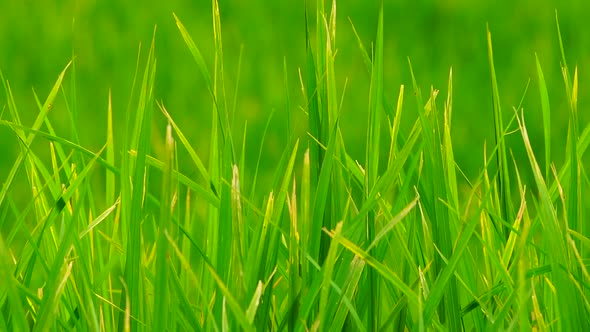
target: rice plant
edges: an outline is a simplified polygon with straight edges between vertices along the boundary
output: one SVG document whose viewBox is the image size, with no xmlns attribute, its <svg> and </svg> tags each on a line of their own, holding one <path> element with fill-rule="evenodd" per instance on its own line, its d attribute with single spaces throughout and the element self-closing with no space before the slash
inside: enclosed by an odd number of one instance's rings
<svg viewBox="0 0 590 332">
<path fill-rule="evenodd" d="M 337 3 L 318 0 L 314 10 L 305 11 L 306 66 L 299 68 L 306 132 L 303 136 L 292 129 L 273 174 L 260 173 L 259 165 L 267 138 L 265 129 L 258 156 L 247 155 L 248 131 L 238 138 L 234 116 L 240 109 L 225 88 L 240 84 L 226 79 L 221 17 L 217 0 L 212 1 L 213 45 L 202 45 L 183 24 L 182 13 L 172 15 L 188 51 L 183 56 L 193 58 L 210 97 L 205 111 L 213 113 L 208 155 L 196 149 L 185 133 L 192 127 L 174 120 L 180 109 L 170 109 L 153 92 L 158 78 L 156 32 L 145 56 L 141 47 L 128 109 L 113 109 L 110 95 L 105 115 L 107 123 L 104 146 L 96 151 L 81 144 L 75 124 L 69 133 L 56 132 L 50 114 L 56 99 L 62 100 L 72 125 L 77 117 L 76 57 L 66 64 L 44 101 L 34 94 L 38 114 L 32 124 L 23 123 L 8 79 L 0 72 L 5 98 L 0 124 L 15 134 L 20 152 L 4 178 L 0 198 L 0 330 L 152 331 L 297 331 L 548 330 L 569 331 L 590 329 L 589 274 L 587 268 L 590 239 L 586 223 L 589 184 L 583 160 L 590 141 L 590 127 L 578 120 L 579 69 L 569 70 L 557 23 L 564 87 L 569 102 L 567 110 L 551 110 L 550 96 L 562 91 L 548 91 L 539 56 L 534 59 L 541 110 L 503 103 L 494 64 L 492 27 L 487 30 L 488 81 L 492 103 L 484 108 L 494 120 L 494 141 L 487 142 L 478 176 L 469 179 L 454 157 L 453 130 L 453 93 L 453 70 L 449 68 L 448 85 L 422 91 L 409 58 L 410 86 L 401 85 L 395 94 L 384 88 L 384 44 L 386 19 L 380 9 L 372 45 L 366 45 L 358 38 L 358 51 L 371 82 L 368 95 L 338 85 L 335 63 L 338 53 L 337 29 L 346 28 L 337 25 Z M 348 153 L 340 123 L 344 93 L 366 100 L 365 160 L 356 160 Z M 565 163 L 553 164 L 551 113 L 559 111 L 569 117 Z M 543 118 L 544 151 L 534 151 L 528 134 L 527 115 L 539 111 Z M 527 155 L 515 155 L 506 141 L 507 135 L 518 135 Z M 122 132 L 113 130 L 113 112 L 126 112 Z M 272 191 L 264 191 L 257 185 L 260 177 L 271 177 Z M 215 50 L 212 64 L 203 55 L 202 48 Z M 163 146 L 154 145 L 153 133 L 163 133 Z M 522 172 L 531 172 L 533 181 L 525 182 Z M 70 79 L 74 88 L 65 90 L 63 80 Z M 407 120 L 409 108 L 418 116 Z M 403 120 L 413 124 L 407 129 L 400 125 Z M 538 96 L 525 90 L 526 99 Z M 188 163 L 193 171 L 182 169 Z"/>
</svg>

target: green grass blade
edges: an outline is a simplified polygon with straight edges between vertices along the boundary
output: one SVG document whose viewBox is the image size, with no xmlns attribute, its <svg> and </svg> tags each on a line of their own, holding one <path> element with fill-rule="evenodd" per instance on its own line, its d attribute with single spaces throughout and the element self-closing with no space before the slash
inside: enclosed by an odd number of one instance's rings
<svg viewBox="0 0 590 332">
<path fill-rule="evenodd" d="M 17 130 L 24 132 L 28 132 L 40 137 L 44 138 L 51 142 L 55 142 L 73 149 L 89 157 L 93 158 L 98 156 L 97 163 L 106 169 L 111 173 L 115 175 L 119 175 L 120 173 L 119 169 L 114 167 L 110 162 L 88 149 L 80 145 L 63 138 L 41 131 L 32 129 L 28 127 L 4 120 L 0 120 L 0 126 L 5 126 L 11 128 L 16 134 Z"/>
<path fill-rule="evenodd" d="M 173 12 L 174 19 L 183 39 L 192 55 L 205 81 L 208 90 L 212 97 L 215 98 L 214 93 L 214 86 L 208 68 L 202 55 L 199 49 L 186 29 L 178 17 Z"/>
<path fill-rule="evenodd" d="M 312 259 L 319 261 L 321 257 L 325 257 L 325 255 L 320 253 L 320 243 L 322 222 L 317 222 L 323 220 L 327 202 L 330 185 L 330 179 L 335 158 L 335 152 L 338 139 L 337 130 L 338 122 L 337 120 L 335 126 L 332 130 L 332 132 L 321 168 L 317 184 L 314 200 L 314 205 L 312 209 L 312 220 L 313 220 L 310 231 L 309 246 L 309 253 Z"/>
<path fill-rule="evenodd" d="M 350 23 L 358 45 L 363 61 L 364 65 L 366 66 L 367 72 L 371 73 L 372 71 L 372 67 L 373 67 L 371 58 L 366 50 L 358 33 L 355 27 L 350 18 L 349 19 Z"/>
<path fill-rule="evenodd" d="M 0 277 L 4 280 L 6 293 L 12 319 L 12 326 L 14 330 L 21 331 L 29 331 L 29 326 L 26 317 L 23 304 L 17 290 L 17 285 L 18 281 L 13 276 L 14 271 L 10 268 L 15 266 L 11 261 L 10 255 L 8 249 L 2 236 L 0 236 Z M 5 297 L 3 293 L 1 297 Z"/>
<path fill-rule="evenodd" d="M 383 8 L 380 9 L 379 19 L 377 35 L 375 60 L 373 67 L 371 78 L 370 95 L 369 118 L 367 139 L 366 172 L 366 181 L 365 185 L 367 194 L 375 184 L 378 175 L 380 155 L 379 153 L 380 141 L 381 116 L 383 99 Z"/>
<path fill-rule="evenodd" d="M 107 164 L 115 166 L 115 153 L 113 131 L 113 122 L 112 95 L 109 89 L 108 105 L 107 112 L 107 125 L 106 148 L 106 160 Z M 106 202 L 110 202 L 114 201 L 115 197 L 115 190 L 116 182 L 115 175 L 111 172 L 107 172 L 106 177 L 106 183 L 105 198 Z"/>
<path fill-rule="evenodd" d="M 253 324 L 256 313 L 260 303 L 261 296 L 263 292 L 263 287 L 264 285 L 261 280 L 257 285 L 256 289 L 248 307 L 245 313 L 249 323 Z"/>
<path fill-rule="evenodd" d="M 443 157 L 444 163 L 446 184 L 447 188 L 447 199 L 453 211 L 449 211 L 449 219 L 454 220 L 455 213 L 459 213 L 459 197 L 455 166 L 455 161 L 451 136 L 452 104 L 452 67 L 449 74 L 448 93 L 447 100 L 445 104 L 443 138 L 443 147 L 444 155 Z M 456 222 L 452 221 L 450 222 L 454 223 Z"/>
<path fill-rule="evenodd" d="M 404 85 L 401 85 L 394 117 L 393 122 L 391 126 L 391 132 L 390 134 L 391 138 L 390 143 L 388 163 L 388 167 L 392 165 L 396 157 L 397 151 L 397 145 L 399 144 L 398 140 L 400 128 L 402 111 L 403 107 Z"/>
<path fill-rule="evenodd" d="M 67 223 L 63 238 L 60 244 L 49 273 L 49 277 L 47 288 L 47 293 L 44 297 L 40 306 L 41 310 L 38 314 L 35 326 L 33 331 L 45 331 L 55 319 L 55 314 L 59 304 L 59 299 L 63 291 L 64 285 L 70 275 L 73 263 L 64 267 L 64 262 L 67 261 L 66 257 L 70 251 L 75 238 L 75 233 L 76 220 L 80 212 L 81 204 L 76 204 L 77 207 L 72 214 L 65 219 Z M 93 158 L 80 173 L 61 196 L 62 201 L 68 203 L 81 186 L 82 189 L 89 187 L 82 185 L 89 175 L 94 165 L 97 158 Z M 49 218 L 57 217 L 57 213 L 52 213 Z M 58 213 L 68 213 L 63 210 Z"/>
<path fill-rule="evenodd" d="M 173 273 L 170 273 L 170 280 L 176 294 L 178 294 L 178 298 L 180 302 L 180 310 L 182 311 L 188 322 L 188 326 L 193 329 L 195 329 L 198 331 L 203 331 L 202 326 L 196 313 L 191 309 L 192 305 L 188 298 L 188 294 L 185 293 L 186 291 L 181 284 L 181 280 L 178 276 L 178 271 L 173 271 Z"/>
<path fill-rule="evenodd" d="M 220 277 L 212 266 L 208 265 L 209 272 L 216 284 L 219 288 L 231 310 L 243 330 L 248 331 L 254 331 L 254 329 L 249 322 L 245 312 L 240 306 L 237 300 L 233 296 L 231 292 L 228 288 L 223 282 Z M 184 261 L 183 265 L 188 266 L 189 264 L 183 256 L 180 250 L 174 242 L 170 235 L 165 232 L 166 237 L 179 258 Z"/>
<path fill-rule="evenodd" d="M 446 291 L 447 284 L 456 272 L 457 266 L 461 259 L 464 252 L 467 248 L 470 240 L 474 233 L 478 225 L 479 217 L 477 216 L 481 211 L 482 207 L 479 207 L 478 211 L 471 219 L 461 233 L 456 241 L 457 245 L 452 256 L 432 287 L 424 305 L 421 319 L 423 319 L 423 323 L 427 326 L 431 323 L 437 307 L 439 303 L 442 299 Z M 419 324 L 418 324 L 413 327 L 414 332 L 419 330 Z M 489 192 L 485 194 L 489 196 Z"/>
<path fill-rule="evenodd" d="M 81 239 L 85 236 L 111 215 L 113 211 L 117 208 L 120 202 L 119 198 L 113 205 L 106 210 L 89 224 L 87 228 L 79 234 L 79 238 Z"/>
<path fill-rule="evenodd" d="M 334 303 L 328 303 L 328 297 L 330 293 L 333 272 L 337 257 L 338 241 L 341 235 L 342 226 L 342 222 L 337 224 L 335 229 L 332 233 L 334 241 L 331 242 L 329 250 L 326 259 L 322 268 L 322 283 L 320 296 L 319 309 L 317 321 L 320 330 L 325 330 L 329 326 L 328 321 L 332 321 L 326 318 L 326 313 Z"/>
<path fill-rule="evenodd" d="M 543 233 L 548 242 L 546 244 L 548 251 L 549 261 L 551 265 L 551 274 L 552 282 L 555 288 L 557 300 L 557 309 L 559 316 L 559 324 L 564 331 L 576 329 L 584 329 L 588 328 L 588 322 L 585 318 L 583 306 L 578 292 L 570 278 L 570 273 L 567 262 L 569 261 L 566 243 L 567 226 L 561 225 L 558 220 L 556 211 L 551 200 L 546 184 L 543 179 L 541 171 L 536 161 L 530 142 L 524 120 L 522 115 L 517 118 L 525 147 L 539 193 L 540 206 L 539 207 L 541 216 L 544 220 L 543 224 L 544 228 Z M 560 267 L 561 264 L 566 264 L 566 270 Z"/>
<path fill-rule="evenodd" d="M 385 226 L 381 229 L 379 233 L 375 236 L 373 240 L 367 248 L 367 253 L 378 244 L 385 236 L 389 232 L 400 222 L 413 210 L 418 202 L 420 196 L 418 195 L 397 215 Z"/>
<path fill-rule="evenodd" d="M 220 202 L 214 191 L 212 187 L 206 188 L 194 181 L 186 175 L 182 173 L 181 174 L 176 168 L 173 172 L 173 177 L 175 178 L 182 184 L 194 191 L 202 198 L 210 204 L 215 207 L 219 207 Z M 151 156 L 146 156 L 146 164 L 155 169 L 162 171 L 164 170 L 165 166 L 163 162 Z M 137 157 L 137 151 L 133 150 L 129 150 L 129 156 Z"/>
<path fill-rule="evenodd" d="M 172 118 L 167 110 L 164 105 L 158 103 L 159 108 L 171 125 L 183 146 L 187 151 L 192 160 L 203 177 L 207 183 L 211 183 L 211 179 L 209 174 L 204 164 L 196 152 L 190 144 L 188 140 L 184 134 Z"/>
<path fill-rule="evenodd" d="M 158 232 L 158 238 L 156 246 L 157 253 L 156 264 L 156 274 L 154 287 L 155 291 L 154 308 L 153 329 L 157 331 L 162 331 L 166 329 L 169 312 L 169 305 L 170 301 L 168 288 L 169 260 L 168 242 L 165 237 L 165 233 L 170 231 L 171 225 L 173 186 L 172 172 L 174 167 L 174 140 L 172 136 L 172 128 L 170 123 L 166 131 L 166 144 L 165 148 L 166 156 L 160 203 L 160 214 Z"/>
<path fill-rule="evenodd" d="M 566 86 L 566 90 L 568 101 L 572 100 L 571 92 L 572 90 L 570 76 L 568 67 L 565 54 L 563 42 L 559 22 L 558 14 L 556 9 L 555 13 L 556 25 L 560 51 L 561 57 L 561 66 L 563 75 L 565 79 L 564 82 Z"/>
<path fill-rule="evenodd" d="M 499 175 L 497 178 L 497 183 L 499 194 L 499 200 L 501 205 L 502 211 L 501 217 L 505 220 L 513 220 L 514 214 L 511 199 L 510 180 L 507 159 L 506 146 L 504 138 L 504 134 L 503 117 L 501 107 L 500 96 L 494 63 L 491 34 L 488 26 L 487 28 L 487 37 L 488 55 L 491 79 L 493 107 L 494 126 L 496 143 L 498 147 L 496 154 Z M 498 228 L 503 230 L 504 236 L 508 237 L 507 231 L 503 226 Z"/>
<path fill-rule="evenodd" d="M 354 243 L 342 236 L 338 241 L 343 246 L 351 252 L 363 259 L 368 264 L 375 269 L 384 280 L 389 282 L 401 292 L 408 297 L 409 302 L 413 305 L 417 305 L 418 301 L 418 297 L 416 293 L 385 265 L 370 255 L 364 250 Z M 336 235 L 331 232 L 327 232 L 332 238 Z"/>
<path fill-rule="evenodd" d="M 550 108 L 549 97 L 545 80 L 543 72 L 537 55 L 535 54 L 536 65 L 539 83 L 539 90 L 541 101 L 541 105 L 543 117 L 544 145 L 545 143 L 545 178 L 549 180 L 551 157 L 551 113 Z"/>
<path fill-rule="evenodd" d="M 129 288 L 130 313 L 132 317 L 143 317 L 144 308 L 142 299 L 143 295 L 143 284 L 141 274 L 142 267 L 141 256 L 141 232 L 143 216 L 143 207 L 146 172 L 146 157 L 149 152 L 149 145 L 151 133 L 151 126 L 153 93 L 156 65 L 154 50 L 155 46 L 155 30 L 150 49 L 142 83 L 140 90 L 140 94 L 134 126 L 138 131 L 130 138 L 133 145 L 134 137 L 138 137 L 137 146 L 130 145 L 129 148 L 138 150 L 134 169 L 130 169 L 122 174 L 122 186 L 129 186 L 128 181 L 123 175 L 130 175 L 133 179 L 133 187 L 130 191 L 130 197 L 122 196 L 122 208 L 127 211 L 128 228 L 125 265 L 125 282 Z M 138 323 L 132 319 L 131 324 L 131 331 L 139 330 Z M 120 325 L 124 320 L 124 316 L 120 315 Z M 125 163 L 123 167 L 131 167 L 130 163 Z M 127 300 L 122 298 L 122 302 Z"/>
<path fill-rule="evenodd" d="M 39 130 L 49 110 L 49 106 L 53 103 L 56 96 L 60 88 L 66 72 L 71 63 L 70 61 L 62 71 L 50 92 L 40 112 L 34 122 L 31 128 L 35 130 Z M 2 189 L 0 192 L 0 206 L 4 203 L 7 194 L 14 180 L 16 173 L 22 164 L 23 160 L 26 157 L 21 153 L 13 165 L 6 180 L 4 181 Z M 17 114 L 18 114 L 10 88 L 3 75 L 0 75 L 2 79 L 9 102 L 9 107 L 18 125 L 20 121 Z M 35 133 L 30 133 L 26 138 L 25 144 L 29 147 L 35 137 Z"/>
<path fill-rule="evenodd" d="M 349 266 L 341 265 L 341 270 L 347 274 L 346 278 L 343 283 L 346 287 L 343 291 L 342 289 L 341 296 L 329 331 L 342 331 L 343 327 L 348 321 L 344 319 L 349 315 L 352 316 L 352 320 L 354 321 L 354 328 L 360 331 L 367 331 L 356 309 L 349 300 L 354 298 L 354 294 L 360 285 L 359 283 L 366 263 L 356 255 L 351 261 Z M 336 284 L 332 283 L 333 287 Z"/>
<path fill-rule="evenodd" d="M 376 184 L 379 172 L 381 129 L 381 120 L 383 104 L 383 5 L 382 3 L 379 14 L 376 42 L 375 58 L 372 66 L 371 77 L 369 105 L 368 128 L 366 148 L 365 181 L 365 195 L 369 198 L 369 194 Z M 368 292 L 369 304 L 367 308 L 368 322 L 369 320 L 368 329 L 374 331 L 379 327 L 379 321 L 380 303 L 377 295 L 380 291 L 379 283 L 374 270 L 370 268 L 367 269 L 368 287 Z M 367 214 L 366 225 L 366 239 L 367 243 L 373 243 L 375 236 L 375 213 L 371 211 Z M 370 250 L 366 251 L 371 254 Z"/>
<path fill-rule="evenodd" d="M 286 148 L 283 158 L 286 162 L 283 167 L 283 162 L 279 163 L 278 171 L 283 171 L 281 184 L 277 189 L 277 194 L 273 213 L 272 220 L 281 221 L 285 205 L 288 195 L 288 188 L 292 181 L 293 174 L 296 156 L 298 151 L 299 141 L 296 141 L 290 154 Z M 260 269 L 259 280 L 266 279 L 269 274 L 271 279 L 274 280 L 274 272 L 269 272 L 276 269 L 279 247 L 283 245 L 280 242 L 282 234 L 280 227 L 283 227 L 280 224 L 271 226 L 269 237 L 269 242 L 266 246 L 268 251 L 261 255 L 263 261 Z M 266 322 L 268 319 L 271 297 L 274 292 L 270 291 L 265 292 L 261 307 L 257 315 L 258 326 L 261 322 Z M 280 179 L 277 172 L 277 180 Z"/>
<path fill-rule="evenodd" d="M 310 282 L 310 268 L 309 263 L 306 257 L 309 253 L 309 242 L 312 236 L 312 221 L 311 216 L 312 200 L 310 184 L 311 173 L 310 148 L 308 148 L 304 154 L 301 179 L 300 201 L 300 216 L 298 225 L 299 227 L 298 231 L 300 238 L 300 249 L 299 256 L 301 260 L 301 269 L 300 274 L 303 286 L 308 286 Z"/>
<path fill-rule="evenodd" d="M 299 268 L 301 261 L 299 249 L 301 245 L 300 242 L 299 225 L 297 206 L 296 182 L 294 178 L 291 196 L 287 198 L 287 203 L 289 211 L 290 222 L 288 243 L 289 255 L 288 261 L 289 279 L 289 292 L 288 301 L 292 309 L 289 310 L 288 319 L 289 329 L 293 330 L 295 326 L 299 307 L 299 293 L 301 290 L 301 281 L 299 278 Z"/>
<path fill-rule="evenodd" d="M 581 194 L 580 181 L 580 163 L 577 151 L 578 149 L 578 130 L 577 107 L 578 81 L 578 72 L 576 67 L 574 74 L 572 90 L 568 93 L 571 97 L 570 104 L 570 116 L 568 134 L 568 141 L 570 156 L 570 176 L 569 193 L 567 201 L 567 213 L 569 228 L 584 233 L 582 230 L 583 222 L 581 222 L 580 213 L 580 198 Z"/>
</svg>

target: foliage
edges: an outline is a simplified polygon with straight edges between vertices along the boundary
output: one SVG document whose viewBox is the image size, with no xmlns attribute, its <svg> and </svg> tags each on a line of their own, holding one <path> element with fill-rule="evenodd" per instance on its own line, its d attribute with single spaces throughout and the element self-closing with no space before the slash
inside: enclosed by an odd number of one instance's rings
<svg viewBox="0 0 590 332">
<path fill-rule="evenodd" d="M 187 137 L 184 125 L 153 95 L 157 79 L 156 30 L 147 56 L 139 56 L 132 94 L 122 131 L 113 130 L 113 103 L 108 99 L 106 141 L 97 152 L 82 145 L 75 124 L 69 134 L 57 133 L 49 116 L 57 99 L 61 98 L 71 123 L 77 119 L 76 58 L 64 68 L 43 104 L 35 95 L 38 114 L 32 125 L 23 125 L 9 82 L 1 75 L 7 102 L 0 124 L 17 136 L 20 150 L 0 192 L 0 287 L 0 330 L 264 330 L 477 330 L 584 330 L 590 327 L 587 260 L 589 236 L 585 221 L 588 183 L 583 161 L 590 139 L 590 127 L 578 122 L 578 70 L 571 77 L 560 38 L 561 62 L 569 113 L 568 140 L 564 165 L 551 164 L 551 105 L 542 66 L 536 61 L 545 146 L 541 164 L 532 148 L 525 120 L 528 116 L 520 105 L 506 112 L 498 86 L 490 31 L 487 40 L 495 139 L 482 156 L 483 168 L 475 178 L 467 178 L 455 160 L 452 137 L 453 99 L 453 73 L 450 69 L 443 102 L 438 88 L 422 93 L 409 61 L 412 80 L 411 94 L 401 85 L 396 102 L 384 87 L 384 14 L 379 12 L 374 45 L 367 47 L 359 36 L 357 45 L 371 80 L 367 97 L 366 159 L 358 161 L 349 154 L 340 125 L 344 93 L 363 98 L 362 92 L 339 89 L 336 67 L 336 1 L 328 8 L 319 0 L 315 12 L 306 12 L 306 67 L 300 70 L 300 84 L 305 97 L 306 135 L 290 129 L 288 140 L 276 165 L 270 193 L 257 187 L 266 134 L 265 128 L 254 167 L 247 149 L 248 124 L 236 124 L 237 105 L 226 89 L 240 83 L 226 80 L 219 6 L 212 0 L 214 64 L 209 66 L 200 46 L 178 16 L 173 15 L 181 36 L 194 60 L 212 102 L 209 147 L 206 159 Z M 507 135 L 519 135 L 527 155 L 514 155 L 505 142 Z M 417 114 L 407 130 L 400 125 L 408 107 Z M 530 184 L 521 177 L 524 166 L 534 176 Z M 186 173 L 179 165 L 188 161 L 196 171 Z M 64 88 L 63 81 L 68 75 L 74 83 L 69 91 Z M 235 136 L 236 126 L 244 126 L 243 136 Z M 163 142 L 152 137 L 165 129 Z M 414 99 L 415 107 L 407 106 L 407 98 Z M 104 198 L 96 189 L 104 184 Z M 27 189 L 18 187 L 24 177 Z"/>
</svg>

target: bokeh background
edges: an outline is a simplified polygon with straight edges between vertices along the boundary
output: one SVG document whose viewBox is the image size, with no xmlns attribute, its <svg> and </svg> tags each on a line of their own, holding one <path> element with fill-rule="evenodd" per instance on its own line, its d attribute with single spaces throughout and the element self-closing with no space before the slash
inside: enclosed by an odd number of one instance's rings
<svg viewBox="0 0 590 332">
<path fill-rule="evenodd" d="M 417 119 L 407 58 L 411 59 L 415 74 L 424 95 L 432 87 L 441 90 L 440 103 L 446 97 L 449 68 L 453 66 L 454 90 L 453 136 L 457 162 L 470 177 L 476 176 L 482 168 L 484 142 L 493 143 L 493 123 L 490 84 L 486 44 L 486 23 L 492 32 L 498 81 L 506 120 L 512 115 L 512 107 L 519 104 L 529 79 L 531 84 L 524 100 L 525 115 L 534 147 L 540 154 L 543 150 L 539 96 L 535 64 L 535 51 L 539 56 L 549 88 L 552 115 L 554 160 L 559 166 L 563 159 L 567 126 L 567 111 L 555 19 L 557 9 L 570 72 L 578 64 L 580 72 L 580 119 L 584 128 L 589 118 L 587 110 L 589 105 L 590 38 L 588 31 L 588 4 L 583 1 L 479 1 L 463 0 L 429 1 L 402 0 L 384 2 L 385 34 L 385 89 L 388 100 L 395 103 L 401 83 L 405 85 L 404 129 Z M 207 160 L 211 117 L 211 102 L 203 80 L 175 25 L 173 11 L 181 19 L 202 51 L 209 65 L 213 66 L 213 37 L 210 1 L 169 0 L 165 1 L 63 0 L 14 1 L 4 0 L 0 2 L 0 68 L 12 88 L 23 122 L 30 125 L 37 113 L 32 91 L 44 99 L 66 63 L 75 55 L 77 78 L 76 91 L 79 109 L 78 127 L 83 145 L 97 151 L 105 142 L 108 92 L 112 90 L 116 127 L 121 128 L 129 100 L 132 81 L 140 47 L 145 56 L 156 24 L 156 53 L 159 61 L 155 97 L 162 102 L 181 126 L 203 159 Z M 241 138 L 244 122 L 248 122 L 247 163 L 255 165 L 265 122 L 274 110 L 268 137 L 263 147 L 262 173 L 270 175 L 287 140 L 288 122 L 296 131 L 306 132 L 304 102 L 297 70 L 305 68 L 304 1 L 219 0 L 221 14 L 228 99 L 233 102 L 241 56 L 234 133 Z M 380 1 L 340 1 L 337 5 L 336 73 L 340 95 L 344 94 L 341 124 L 348 150 L 355 158 L 363 161 L 369 88 L 369 81 L 350 22 L 354 25 L 368 49 L 375 36 Z M 18 142 L 8 128 L 0 127 L 0 176 L 4 179 L 18 152 Z M 63 98 L 59 98 L 50 115 L 60 134 L 70 135 Z M 154 123 L 155 147 L 165 131 L 165 122 L 160 115 Z M 511 135 L 508 141 L 516 156 L 524 154 L 519 135 Z M 0 101 L 6 119 L 6 96 L 2 91 Z M 67 92 L 72 82 L 69 77 L 65 82 Z M 307 6 L 313 11 L 314 1 L 308 0 Z M 197 175 L 188 167 L 185 172 Z"/>
</svg>

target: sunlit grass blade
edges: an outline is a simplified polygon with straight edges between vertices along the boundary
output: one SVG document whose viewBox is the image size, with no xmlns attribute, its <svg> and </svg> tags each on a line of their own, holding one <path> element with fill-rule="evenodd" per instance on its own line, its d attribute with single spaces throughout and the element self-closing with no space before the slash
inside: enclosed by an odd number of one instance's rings
<svg viewBox="0 0 590 332">
<path fill-rule="evenodd" d="M 263 292 L 263 287 L 264 285 L 261 280 L 257 285 L 256 289 L 248 307 L 246 311 L 246 316 L 248 320 L 248 321 L 251 325 L 254 321 L 255 316 L 260 303 L 260 299 Z"/>
<path fill-rule="evenodd" d="M 391 137 L 389 150 L 388 165 L 390 167 L 396 157 L 398 148 L 397 145 L 399 144 L 398 139 L 400 130 L 401 118 L 403 106 L 404 91 L 405 89 L 404 85 L 401 85 L 396 108 L 395 112 L 395 116 L 390 127 L 390 137 Z"/>
<path fill-rule="evenodd" d="M 551 113 L 550 108 L 549 97 L 545 80 L 543 72 L 537 55 L 535 55 L 536 64 L 539 83 L 539 90 L 541 101 L 541 106 L 543 117 L 544 142 L 545 148 L 545 178 L 549 179 L 550 172 L 551 154 Z"/>
<path fill-rule="evenodd" d="M 97 226 L 110 216 L 114 210 L 119 206 L 120 200 L 117 200 L 113 205 L 106 210 L 89 224 L 87 228 L 79 234 L 79 238 L 81 239 L 90 232 Z"/>
<path fill-rule="evenodd" d="M 367 248 L 367 252 L 368 252 L 379 243 L 382 238 L 389 232 L 400 222 L 407 216 L 416 205 L 419 199 L 419 195 L 417 195 L 415 199 L 414 199 L 397 215 L 385 226 L 382 228 L 378 234 L 376 234 L 373 240 Z"/>
</svg>

